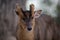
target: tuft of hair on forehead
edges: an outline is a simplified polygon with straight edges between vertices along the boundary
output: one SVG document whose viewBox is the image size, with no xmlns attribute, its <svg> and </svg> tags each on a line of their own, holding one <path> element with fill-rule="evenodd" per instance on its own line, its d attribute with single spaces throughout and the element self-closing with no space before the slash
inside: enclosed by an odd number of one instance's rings
<svg viewBox="0 0 60 40">
<path fill-rule="evenodd" d="M 31 18 L 31 12 L 28 10 L 24 11 L 23 12 L 24 16 L 29 18 L 30 16 Z"/>
</svg>

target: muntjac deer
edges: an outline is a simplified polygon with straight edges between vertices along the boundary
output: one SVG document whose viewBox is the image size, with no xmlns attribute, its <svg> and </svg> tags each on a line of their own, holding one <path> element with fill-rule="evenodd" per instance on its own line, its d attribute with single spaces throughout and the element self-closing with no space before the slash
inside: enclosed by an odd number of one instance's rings
<svg viewBox="0 0 60 40">
<path fill-rule="evenodd" d="M 54 27 L 55 23 L 54 24 L 53 20 L 50 16 L 43 14 L 41 14 L 42 10 L 34 11 L 34 5 L 32 3 L 30 6 L 30 12 L 29 10 L 25 11 L 23 11 L 23 10 L 18 4 L 16 7 L 16 14 L 18 15 L 19 19 L 18 23 L 17 36 L 17 40 L 53 40 L 54 33 L 55 29 L 55 25 Z"/>
</svg>

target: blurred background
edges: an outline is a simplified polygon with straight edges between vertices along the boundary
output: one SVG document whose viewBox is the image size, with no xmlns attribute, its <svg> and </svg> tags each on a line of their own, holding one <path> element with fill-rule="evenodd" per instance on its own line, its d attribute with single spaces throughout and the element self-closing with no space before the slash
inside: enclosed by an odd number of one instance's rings
<svg viewBox="0 0 60 40">
<path fill-rule="evenodd" d="M 23 9 L 24 10 L 29 10 L 29 5 L 33 3 L 35 6 L 35 10 L 37 10 L 41 9 L 42 11 L 42 13 L 49 15 L 54 18 L 57 24 L 60 24 L 60 0 L 0 0 L 0 40 L 16 40 L 15 34 L 16 36 L 16 30 L 18 17 L 15 12 L 16 3 L 19 3 L 20 5 Z"/>
</svg>

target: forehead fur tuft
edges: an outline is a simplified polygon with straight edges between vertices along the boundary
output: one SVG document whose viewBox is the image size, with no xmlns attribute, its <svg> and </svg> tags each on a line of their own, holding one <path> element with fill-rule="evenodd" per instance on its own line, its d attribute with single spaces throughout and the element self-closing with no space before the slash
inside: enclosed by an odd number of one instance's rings
<svg viewBox="0 0 60 40">
<path fill-rule="evenodd" d="M 28 11 L 23 11 L 24 16 L 26 17 L 30 17 L 31 16 L 31 12 L 27 10 Z"/>
</svg>

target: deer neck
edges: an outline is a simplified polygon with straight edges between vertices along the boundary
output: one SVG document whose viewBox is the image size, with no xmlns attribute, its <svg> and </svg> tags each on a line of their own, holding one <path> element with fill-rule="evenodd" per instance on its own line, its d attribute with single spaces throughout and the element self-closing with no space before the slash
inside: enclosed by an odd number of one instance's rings
<svg viewBox="0 0 60 40">
<path fill-rule="evenodd" d="M 20 40 L 34 40 L 34 30 L 29 31 L 25 29 L 20 28 Z"/>
</svg>

